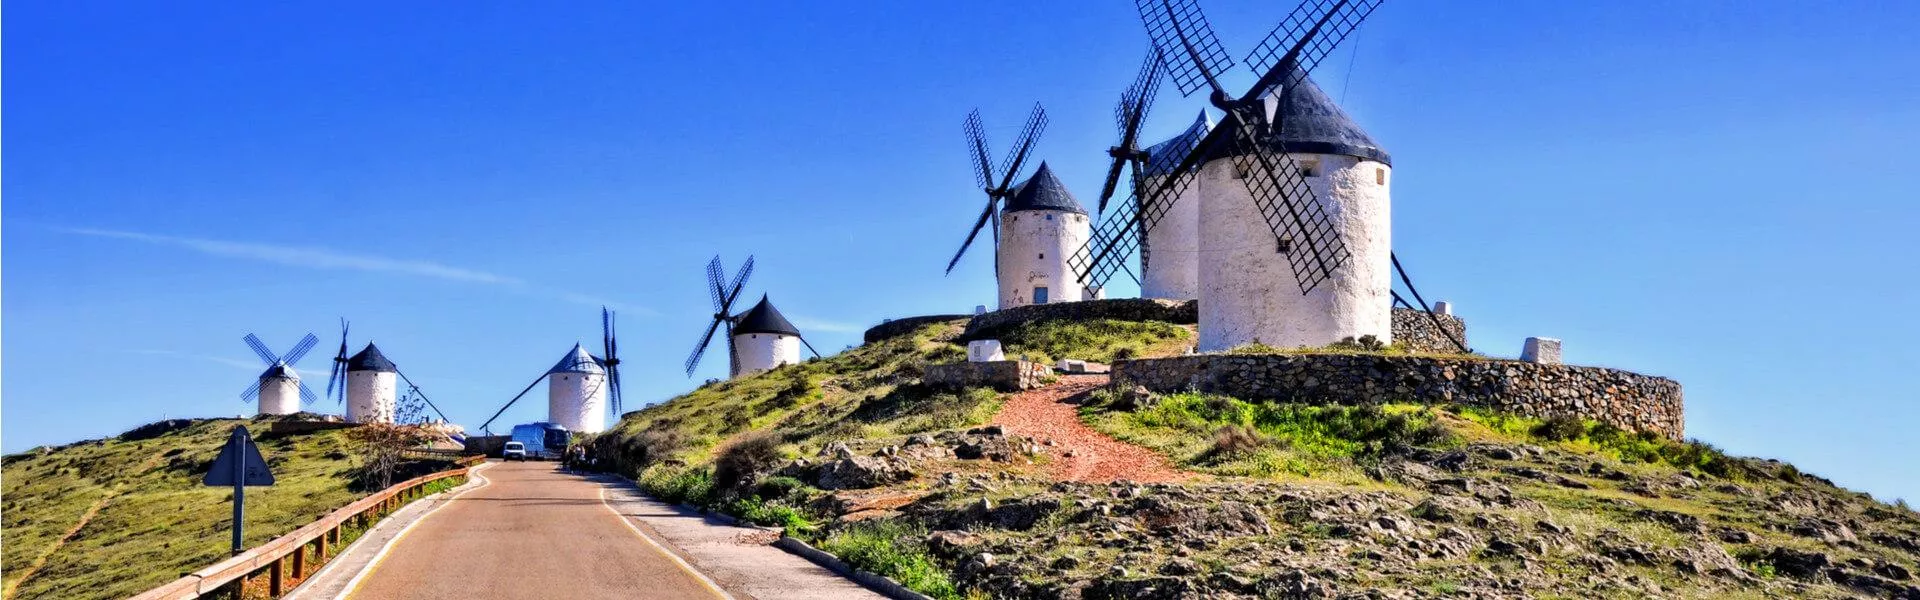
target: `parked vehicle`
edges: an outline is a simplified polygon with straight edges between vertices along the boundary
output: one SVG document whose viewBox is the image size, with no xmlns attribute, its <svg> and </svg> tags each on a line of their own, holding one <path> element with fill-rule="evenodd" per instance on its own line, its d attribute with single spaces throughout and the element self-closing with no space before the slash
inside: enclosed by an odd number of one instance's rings
<svg viewBox="0 0 1920 600">
<path fill-rule="evenodd" d="M 510 441 L 504 444 L 503 453 L 503 458 L 508 461 L 527 460 L 528 456 L 525 446 L 521 441 Z"/>
<path fill-rule="evenodd" d="M 521 443 L 526 459 L 561 460 L 572 436 L 568 429 L 545 421 L 514 426 L 509 443 Z"/>
</svg>

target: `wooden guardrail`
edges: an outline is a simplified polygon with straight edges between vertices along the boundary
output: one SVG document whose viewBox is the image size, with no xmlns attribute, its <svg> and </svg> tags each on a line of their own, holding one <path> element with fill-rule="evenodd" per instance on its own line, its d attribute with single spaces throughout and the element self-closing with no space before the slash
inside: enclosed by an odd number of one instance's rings
<svg viewBox="0 0 1920 600">
<path fill-rule="evenodd" d="M 460 468 L 433 473 L 401 482 L 332 512 L 311 523 L 243 553 L 134 596 L 131 600 L 196 600 L 204 598 L 241 598 L 247 580 L 264 574 L 267 578 L 267 598 L 277 598 L 289 589 L 287 583 L 300 581 L 310 574 L 310 568 L 325 562 L 340 543 L 343 528 L 350 525 L 369 527 L 374 516 L 387 514 L 424 495 L 424 488 L 430 483 L 451 477 L 465 476 L 474 465 L 484 462 L 484 456 L 468 456 L 456 461 Z"/>
</svg>

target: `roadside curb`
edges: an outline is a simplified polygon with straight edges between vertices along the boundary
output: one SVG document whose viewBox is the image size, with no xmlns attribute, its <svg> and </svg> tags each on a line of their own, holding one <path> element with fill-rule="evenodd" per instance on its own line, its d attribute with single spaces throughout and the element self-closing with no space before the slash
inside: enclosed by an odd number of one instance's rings
<svg viewBox="0 0 1920 600">
<path fill-rule="evenodd" d="M 870 590 L 896 600 L 934 600 L 932 597 L 916 592 L 885 576 L 855 568 L 833 554 L 820 550 L 796 538 L 787 535 L 784 528 L 758 526 L 717 510 L 706 509 L 683 503 L 674 503 L 674 507 L 697 514 L 716 522 L 742 528 L 774 533 L 780 536 L 772 546 L 805 559 L 839 575 L 859 583 Z M 659 500 L 639 487 L 637 481 L 630 480 L 641 495 Z"/>
<path fill-rule="evenodd" d="M 772 545 L 858 582 L 872 590 L 895 600 L 934 600 L 929 596 L 916 592 L 885 576 L 854 568 L 833 554 L 815 548 L 805 542 L 793 537 L 783 535 Z"/>
</svg>

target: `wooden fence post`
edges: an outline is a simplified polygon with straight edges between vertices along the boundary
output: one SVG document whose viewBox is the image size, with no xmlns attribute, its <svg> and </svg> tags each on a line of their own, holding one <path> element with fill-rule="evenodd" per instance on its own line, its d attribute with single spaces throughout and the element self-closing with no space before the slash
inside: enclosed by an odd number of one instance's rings
<svg viewBox="0 0 1920 600">
<path fill-rule="evenodd" d="M 284 559 L 276 559 L 270 568 L 269 573 L 269 591 L 270 597 L 277 598 L 284 592 Z"/>
<path fill-rule="evenodd" d="M 296 548 L 292 555 L 292 569 L 294 578 L 299 579 L 305 577 L 305 563 L 306 545 L 302 544 Z"/>
</svg>

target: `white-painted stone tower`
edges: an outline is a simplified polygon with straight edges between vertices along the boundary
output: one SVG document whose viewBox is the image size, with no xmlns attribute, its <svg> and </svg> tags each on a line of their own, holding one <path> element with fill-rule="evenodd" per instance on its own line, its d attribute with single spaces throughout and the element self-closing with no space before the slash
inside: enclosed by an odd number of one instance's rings
<svg viewBox="0 0 1920 600">
<path fill-rule="evenodd" d="M 1091 225 L 1087 212 L 1043 161 L 1032 177 L 1017 186 L 1001 210 L 1001 228 L 997 260 L 999 308 L 1003 309 L 1026 305 L 1078 301 L 1091 298 L 1068 263 L 1069 257 L 1084 246 L 1091 236 Z"/>
<path fill-rule="evenodd" d="M 1189 185 L 1165 207 L 1162 216 L 1148 232 L 1141 249 L 1142 256 L 1141 297 L 1175 300 L 1191 300 L 1199 297 L 1198 256 L 1200 245 L 1199 215 L 1200 195 L 1198 183 Z M 1162 178 L 1185 158 L 1181 152 L 1196 143 L 1211 130 L 1213 123 L 1207 112 L 1202 111 L 1194 123 L 1186 130 L 1173 138 L 1147 148 L 1148 157 L 1142 174 L 1150 186 L 1160 185 Z"/>
<path fill-rule="evenodd" d="M 397 370 L 394 364 L 383 355 L 371 341 L 363 350 L 348 358 L 346 384 L 346 420 L 356 423 L 391 423 L 395 421 L 397 386 Z"/>
<path fill-rule="evenodd" d="M 1264 136 L 1259 142 L 1290 154 L 1332 221 L 1332 234 L 1343 242 L 1351 258 L 1304 296 L 1287 256 L 1289 241 L 1278 240 L 1227 156 L 1215 157 L 1203 166 L 1194 184 L 1199 188 L 1199 350 L 1223 350 L 1255 341 L 1277 347 L 1322 346 L 1345 338 L 1372 335 L 1384 342 L 1391 342 L 1391 288 L 1390 157 L 1309 79 L 1303 83 L 1281 97 L 1276 113 L 1281 132 Z M 1221 127 L 1237 127 L 1230 116 Z"/>
<path fill-rule="evenodd" d="M 549 415 L 547 421 L 577 433 L 596 433 L 606 430 L 609 389 L 606 369 L 598 358 L 591 355 L 580 344 L 576 344 L 547 374 L 549 386 Z"/>
<path fill-rule="evenodd" d="M 259 379 L 258 402 L 258 410 L 260 415 L 280 415 L 298 413 L 301 409 L 300 381 L 297 371 L 283 362 L 279 362 L 263 372 Z"/>
<path fill-rule="evenodd" d="M 773 369 L 782 365 L 800 363 L 801 334 L 770 302 L 764 294 L 762 299 L 747 311 L 735 317 L 732 330 L 735 372 L 730 376 L 740 377 Z"/>
</svg>

